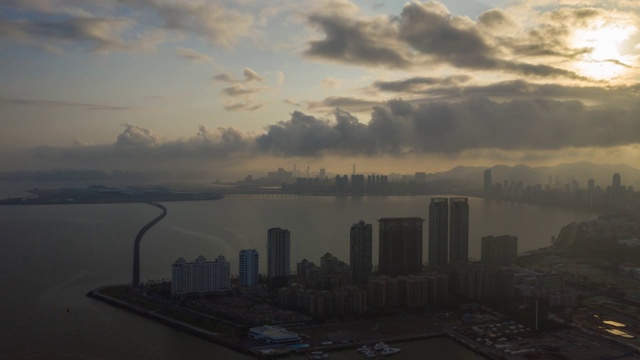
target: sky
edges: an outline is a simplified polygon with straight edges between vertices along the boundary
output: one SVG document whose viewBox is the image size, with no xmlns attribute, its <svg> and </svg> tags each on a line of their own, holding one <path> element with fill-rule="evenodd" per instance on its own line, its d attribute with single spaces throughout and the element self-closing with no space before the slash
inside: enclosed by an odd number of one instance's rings
<svg viewBox="0 0 640 360">
<path fill-rule="evenodd" d="M 333 173 L 350 173 L 353 162 L 364 172 L 443 171 L 458 165 L 492 166 L 498 164 L 550 165 L 569 162 L 622 163 L 640 167 L 640 3 L 633 0 L 592 1 L 586 0 L 351 1 L 263 0 L 3 0 L 0 9 L 0 171 L 39 169 L 157 170 L 200 170 L 212 177 L 225 179 L 282 168 L 324 168 Z"/>
</svg>

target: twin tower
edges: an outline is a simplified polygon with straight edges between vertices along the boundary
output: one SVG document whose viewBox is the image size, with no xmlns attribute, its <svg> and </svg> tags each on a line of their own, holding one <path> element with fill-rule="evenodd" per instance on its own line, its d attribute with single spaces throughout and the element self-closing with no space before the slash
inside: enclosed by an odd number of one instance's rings
<svg viewBox="0 0 640 360">
<path fill-rule="evenodd" d="M 452 263 L 464 262 L 468 260 L 469 221 L 469 211 L 468 198 L 432 198 L 429 207 L 428 265 L 433 268 L 442 266 Z M 396 276 L 421 273 L 423 269 L 422 250 L 423 219 L 419 217 L 406 217 L 404 218 L 383 218 L 379 220 L 379 273 L 383 275 Z M 358 265 L 354 266 L 354 260 L 360 257 L 358 253 L 371 256 L 369 250 L 359 251 L 357 238 L 356 234 L 362 236 L 363 232 L 354 230 L 358 228 L 358 223 L 352 227 L 351 242 L 351 265 L 354 269 L 354 275 L 358 274 Z"/>
</svg>

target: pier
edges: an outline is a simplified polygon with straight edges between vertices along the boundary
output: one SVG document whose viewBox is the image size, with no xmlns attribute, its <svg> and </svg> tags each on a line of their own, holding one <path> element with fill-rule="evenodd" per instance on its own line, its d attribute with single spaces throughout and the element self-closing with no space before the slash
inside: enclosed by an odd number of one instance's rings
<svg viewBox="0 0 640 360">
<path fill-rule="evenodd" d="M 153 226 L 165 217 L 167 213 L 166 207 L 161 204 L 157 203 L 146 203 L 156 207 L 162 210 L 162 213 L 147 224 L 139 231 L 135 239 L 134 245 L 133 266 L 133 270 L 132 287 L 138 287 L 140 283 L 140 245 L 143 235 Z"/>
</svg>

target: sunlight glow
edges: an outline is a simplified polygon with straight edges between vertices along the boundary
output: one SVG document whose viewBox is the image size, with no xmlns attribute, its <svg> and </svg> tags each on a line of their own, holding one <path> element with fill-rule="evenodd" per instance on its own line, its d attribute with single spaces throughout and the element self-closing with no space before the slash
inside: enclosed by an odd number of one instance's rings
<svg viewBox="0 0 640 360">
<path fill-rule="evenodd" d="M 576 64 L 576 67 L 579 73 L 597 80 L 606 80 L 615 78 L 624 74 L 628 67 L 623 65 L 631 63 L 628 58 L 620 53 L 620 45 L 637 30 L 632 24 L 613 24 L 602 20 L 598 20 L 589 27 L 575 31 L 573 38 L 572 45 L 573 49 L 579 49 L 588 48 L 590 51 L 581 56 Z"/>
</svg>

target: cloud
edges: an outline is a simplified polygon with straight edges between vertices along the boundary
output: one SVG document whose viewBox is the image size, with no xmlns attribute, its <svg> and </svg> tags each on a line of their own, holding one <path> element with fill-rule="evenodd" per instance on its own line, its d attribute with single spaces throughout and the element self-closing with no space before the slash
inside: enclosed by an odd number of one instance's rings
<svg viewBox="0 0 640 360">
<path fill-rule="evenodd" d="M 263 103 L 256 103 L 255 101 L 251 100 L 247 100 L 243 102 L 228 102 L 224 104 L 224 108 L 229 111 L 253 111 L 258 110 L 264 107 L 266 105 Z"/>
<path fill-rule="evenodd" d="M 500 102 L 484 97 L 470 97 L 458 101 L 415 103 L 399 100 L 392 100 L 373 107 L 367 121 L 361 121 L 348 111 L 335 109 L 330 118 L 320 118 L 296 110 L 285 120 L 270 124 L 262 134 L 248 134 L 232 127 L 213 129 L 201 125 L 195 135 L 185 139 L 169 140 L 150 129 L 126 123 L 114 143 L 101 145 L 85 145 L 80 142 L 69 148 L 40 147 L 31 151 L 34 160 L 42 164 L 66 164 L 78 167 L 99 165 L 114 168 L 164 168 L 169 164 L 177 166 L 224 164 L 238 166 L 240 161 L 260 157 L 319 157 L 336 158 L 357 157 L 399 159 L 418 159 L 426 155 L 451 159 L 478 156 L 495 159 L 497 155 L 509 157 L 531 154 L 558 155 L 568 152 L 581 153 L 597 150 L 640 146 L 640 107 L 637 101 L 629 101 L 627 107 L 609 105 L 590 108 L 580 101 L 570 100 L 555 100 L 527 97 Z M 227 104 L 231 108 L 236 107 L 249 110 L 261 104 L 240 102 Z"/>
<path fill-rule="evenodd" d="M 253 16 L 249 15 L 220 4 L 202 1 L 156 0 L 108 0 L 85 3 L 74 0 L 46 1 L 29 1 L 9 1 L 6 9 L 10 9 L 10 15 L 0 18 L 0 37 L 13 41 L 36 45 L 52 50 L 58 50 L 62 47 L 66 50 L 77 48 L 102 53 L 117 51 L 151 51 L 159 44 L 171 40 L 183 39 L 185 35 L 199 36 L 215 46 L 231 47 L 241 38 L 248 36 L 252 33 Z"/>
<path fill-rule="evenodd" d="M 176 54 L 181 57 L 196 63 L 213 63 L 213 59 L 207 55 L 192 49 L 188 48 L 178 47 L 176 50 Z"/>
<path fill-rule="evenodd" d="M 227 73 L 223 73 L 213 77 L 213 81 L 228 82 L 233 83 L 239 81 L 235 79 L 234 80 L 233 76 Z"/>
<path fill-rule="evenodd" d="M 266 81 L 265 78 L 249 67 L 243 69 L 244 80 L 235 79 L 232 75 L 225 73 L 214 76 L 213 80 L 221 82 L 231 83 L 231 85 L 222 89 L 222 94 L 227 98 L 223 105 L 224 109 L 228 111 L 254 111 L 262 108 L 267 104 L 263 102 L 258 102 L 255 98 L 257 94 L 268 91 L 273 90 L 273 88 L 265 86 L 253 87 L 249 86 L 249 83 L 257 82 L 262 83 Z"/>
<path fill-rule="evenodd" d="M 557 150 L 569 147 L 610 147 L 640 143 L 640 106 L 635 105 L 629 109 L 617 108 L 588 108 L 580 101 L 561 101 L 545 99 L 518 99 L 505 102 L 497 102 L 481 97 L 455 102 L 432 102 L 416 105 L 400 100 L 392 100 L 381 106 L 375 106 L 368 124 L 359 122 L 355 117 L 341 110 L 335 111 L 335 122 L 321 119 L 295 111 L 290 120 L 280 122 L 267 128 L 267 133 L 257 137 L 256 142 L 259 149 L 287 156 L 320 156 L 328 154 L 355 155 L 377 155 L 386 154 L 397 155 L 423 153 L 449 153 L 453 154 L 472 149 L 527 150 Z"/>
<path fill-rule="evenodd" d="M 248 36 L 253 22 L 252 16 L 226 7 L 215 2 L 169 0 L 165 1 L 155 0 L 119 0 L 120 3 L 155 12 L 161 22 L 154 25 L 164 29 L 200 36 L 207 40 L 210 44 L 227 47 L 231 46 L 242 37 Z"/>
<path fill-rule="evenodd" d="M 87 17 L 69 17 L 65 19 L 37 20 L 9 20 L 5 18 L 0 18 L 0 36 L 14 41 L 37 44 L 45 47 L 75 45 L 87 50 L 104 53 L 120 50 L 130 50 L 136 47 L 135 41 L 126 41 L 123 33 L 135 23 L 131 20 L 123 18 Z"/>
<path fill-rule="evenodd" d="M 308 17 L 309 24 L 321 30 L 326 35 L 324 39 L 310 41 L 304 55 L 309 58 L 329 60 L 349 64 L 361 64 L 375 66 L 386 66 L 396 68 L 405 68 L 411 65 L 408 55 L 397 43 L 396 31 L 386 18 L 381 17 L 362 20 L 348 17 L 349 13 L 339 14 L 332 10 L 323 9 L 312 13 Z"/>
<path fill-rule="evenodd" d="M 433 1 L 427 3 L 413 2 L 407 3 L 398 16 L 384 17 L 363 17 L 354 12 L 342 14 L 322 8 L 310 12 L 307 17 L 308 24 L 321 31 L 325 38 L 310 40 L 303 54 L 309 59 L 324 60 L 351 65 L 386 67 L 394 69 L 417 69 L 426 66 L 443 65 L 463 69 L 482 71 L 496 71 L 536 77 L 566 78 L 580 80 L 589 80 L 573 71 L 538 61 L 524 63 L 521 56 L 525 54 L 534 61 L 539 56 L 551 56 L 570 57 L 582 53 L 585 49 L 572 49 L 565 44 L 553 43 L 554 37 L 546 37 L 547 42 L 551 41 L 551 46 L 533 39 L 536 32 L 543 33 L 552 27 L 545 24 L 532 30 L 523 37 L 517 37 L 522 32 L 514 19 L 502 10 L 494 9 L 482 13 L 476 22 L 466 17 L 452 15 L 446 7 L 440 3 Z M 513 36 L 502 36 L 506 29 L 512 29 Z"/>
<path fill-rule="evenodd" d="M 332 110 L 336 108 L 340 108 L 355 112 L 369 112 L 373 106 L 380 105 L 382 102 L 352 97 L 340 97 L 336 96 L 334 97 L 328 97 L 320 101 L 312 101 L 308 103 L 308 109 L 319 110 Z"/>
<path fill-rule="evenodd" d="M 154 133 L 152 130 L 128 124 L 124 124 L 125 129 L 117 138 L 115 145 L 116 147 L 127 148 L 154 148 L 160 146 L 163 142 L 160 136 Z"/>
<path fill-rule="evenodd" d="M 247 82 L 254 81 L 259 82 L 263 82 L 266 80 L 255 71 L 249 68 L 244 68 L 243 74 L 244 74 L 246 83 Z"/>
<path fill-rule="evenodd" d="M 0 98 L 0 104 L 3 104 L 17 106 L 25 106 L 52 107 L 50 106 L 59 107 L 79 108 L 91 110 L 114 110 L 118 111 L 131 110 L 136 109 L 133 107 L 102 104 L 83 103 L 62 101 L 42 100 L 11 98 Z"/>
<path fill-rule="evenodd" d="M 235 97 L 245 95 L 254 94 L 264 90 L 261 88 L 248 88 L 242 85 L 238 84 L 234 84 L 233 86 L 225 88 L 222 90 L 223 94 L 224 94 L 231 97 Z"/>
<path fill-rule="evenodd" d="M 301 103 L 292 99 L 287 99 L 283 100 L 284 103 L 298 107 L 302 106 L 301 105 Z"/>
<path fill-rule="evenodd" d="M 338 88 L 341 86 L 342 82 L 341 80 L 333 77 L 327 77 L 322 80 L 322 86 L 325 88 Z"/>
<path fill-rule="evenodd" d="M 435 85 L 444 85 L 446 86 L 455 85 L 469 81 L 471 77 L 467 75 L 452 75 L 454 76 L 440 77 L 415 77 L 402 80 L 392 81 L 377 81 L 372 84 L 379 90 L 389 92 L 415 92 L 424 91 L 427 87 Z"/>
</svg>

